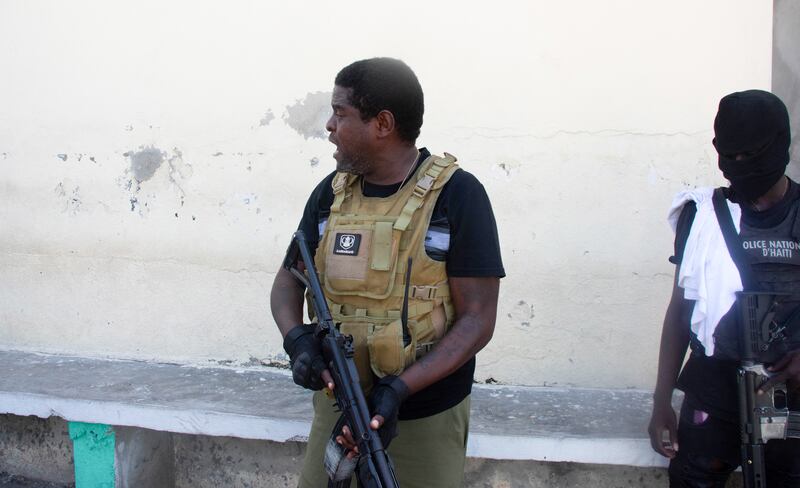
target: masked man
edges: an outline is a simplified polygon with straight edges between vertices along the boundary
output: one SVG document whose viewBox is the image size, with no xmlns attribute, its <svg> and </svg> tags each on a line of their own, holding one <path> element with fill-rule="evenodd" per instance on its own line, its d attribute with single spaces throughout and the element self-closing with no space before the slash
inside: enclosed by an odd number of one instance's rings
<svg viewBox="0 0 800 488">
<path fill-rule="evenodd" d="M 731 185 L 719 192 L 718 209 L 726 205 L 735 224 L 736 244 L 729 249 L 714 208 L 714 189 L 704 188 L 681 192 L 676 198 L 668 218 L 676 234 L 674 255 L 670 260 L 677 265 L 673 290 L 663 325 L 657 383 L 649 432 L 653 449 L 670 459 L 669 476 L 671 487 L 723 487 L 731 472 L 741 463 L 739 417 L 737 395 L 737 373 L 741 358 L 740 347 L 741 325 L 737 311 L 736 293 L 743 290 L 743 277 L 736 265 L 741 262 L 758 291 L 788 294 L 777 310 L 774 323 L 786 326 L 776 354 L 765 361 L 774 375 L 761 389 L 766 390 L 778 381 L 786 381 L 790 391 L 790 406 L 797 408 L 797 387 L 800 383 L 800 322 L 794 314 L 800 304 L 800 186 L 783 174 L 789 161 L 790 129 L 787 108 L 775 95 L 757 89 L 728 95 L 721 100 L 714 124 L 715 138 L 713 142 L 719 156 L 719 168 Z M 767 487 L 800 487 L 800 439 L 770 440 L 766 445 L 766 473 Z M 675 386 L 686 393 L 678 419 L 672 409 L 671 398 Z M 688 346 L 691 350 L 690 357 L 680 370 Z"/>
<path fill-rule="evenodd" d="M 383 57 L 354 62 L 336 75 L 332 101 L 333 114 L 327 124 L 338 168 L 320 182 L 309 198 L 299 226 L 316 250 L 315 262 L 334 319 L 342 333 L 354 336 L 356 365 L 371 408 L 373 429 L 397 422 L 398 437 L 391 441 L 389 451 L 401 487 L 460 487 L 463 475 L 469 416 L 469 403 L 476 353 L 490 341 L 495 324 L 499 279 L 504 276 L 494 216 L 484 188 L 472 175 L 458 168 L 452 155 L 436 156 L 416 145 L 423 117 L 423 93 L 415 74 L 403 62 Z M 279 269 L 271 293 L 272 314 L 284 337 L 295 383 L 313 390 L 333 386 L 311 327 L 302 322 L 303 289 L 285 269 Z M 325 446 L 340 415 L 323 391 L 314 393 L 314 418 L 299 486 L 317 488 L 327 485 L 323 464 Z M 354 447 L 346 429 L 337 438 L 342 445 Z M 403 301 L 408 297 L 408 323 L 400 320 Z M 410 280 L 406 296 L 406 277 L 410 267 Z"/>
</svg>

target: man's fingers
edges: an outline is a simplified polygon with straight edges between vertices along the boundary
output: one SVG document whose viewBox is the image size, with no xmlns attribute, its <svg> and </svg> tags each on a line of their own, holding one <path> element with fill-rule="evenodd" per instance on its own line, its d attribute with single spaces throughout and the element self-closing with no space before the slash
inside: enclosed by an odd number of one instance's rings
<svg viewBox="0 0 800 488">
<path fill-rule="evenodd" d="M 677 430 L 673 425 L 668 427 L 669 432 L 670 446 L 668 450 L 671 454 L 668 457 L 672 458 L 679 449 L 678 441 Z"/>
<path fill-rule="evenodd" d="M 676 420 L 673 415 L 661 421 L 652 421 L 648 429 L 651 446 L 655 452 L 670 459 L 675 458 L 678 448 L 678 440 Z"/>
<path fill-rule="evenodd" d="M 315 377 L 320 377 L 325 386 L 332 390 L 333 388 L 333 380 L 331 375 L 325 364 L 325 362 L 321 356 L 316 356 L 313 360 L 311 367 L 313 373 Z"/>
<path fill-rule="evenodd" d="M 762 394 L 771 389 L 775 384 L 779 383 L 784 382 L 787 376 L 787 372 L 782 372 L 772 376 L 758 387 L 758 393 Z"/>
<path fill-rule="evenodd" d="M 329 370 L 328 369 L 324 369 L 321 374 L 322 379 L 326 386 L 331 390 L 335 389 L 335 384 L 332 376 Z"/>
<path fill-rule="evenodd" d="M 662 429 L 656 429 L 649 432 L 650 436 L 650 441 L 652 449 L 659 454 L 666 457 L 669 457 L 664 445 L 662 441 Z"/>
<path fill-rule="evenodd" d="M 768 369 L 771 371 L 780 371 L 787 367 L 790 363 L 793 355 L 784 355 L 780 360 L 770 367 Z"/>
<path fill-rule="evenodd" d="M 348 426 L 344 426 L 342 429 L 342 434 L 346 443 L 348 448 L 351 448 L 355 447 L 355 442 L 351 432 Z"/>
<path fill-rule="evenodd" d="M 310 356 L 304 352 L 299 355 L 292 365 L 292 374 L 294 382 L 299 385 L 306 385 L 310 371 L 309 365 L 310 361 Z"/>
<path fill-rule="evenodd" d="M 381 415 L 375 415 L 372 419 L 370 423 L 370 427 L 374 430 L 378 430 L 383 424 L 385 420 L 383 416 Z"/>
<path fill-rule="evenodd" d="M 343 426 L 342 431 L 342 435 L 336 437 L 336 441 L 341 445 L 348 451 L 347 456 L 348 459 L 352 459 L 358 455 L 358 448 L 353 438 L 350 430 L 347 426 Z"/>
</svg>

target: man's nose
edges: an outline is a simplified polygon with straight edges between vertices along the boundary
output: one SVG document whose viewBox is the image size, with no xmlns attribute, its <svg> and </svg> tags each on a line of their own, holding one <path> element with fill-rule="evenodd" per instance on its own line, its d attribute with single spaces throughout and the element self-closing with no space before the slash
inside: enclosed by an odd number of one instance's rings
<svg viewBox="0 0 800 488">
<path fill-rule="evenodd" d="M 332 114 L 327 121 L 325 127 L 328 132 L 334 132 L 335 130 L 335 126 L 334 117 Z"/>
</svg>

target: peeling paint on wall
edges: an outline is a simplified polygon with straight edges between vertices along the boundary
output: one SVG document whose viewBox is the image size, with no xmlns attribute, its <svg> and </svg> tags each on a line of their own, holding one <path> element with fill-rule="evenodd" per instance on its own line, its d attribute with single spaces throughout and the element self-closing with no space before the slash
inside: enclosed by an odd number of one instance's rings
<svg viewBox="0 0 800 488">
<path fill-rule="evenodd" d="M 523 300 L 519 300 L 510 312 L 507 313 L 507 316 L 518 330 L 527 330 L 531 327 L 531 323 L 535 317 L 535 312 L 534 305 L 530 304 Z"/>
<path fill-rule="evenodd" d="M 491 169 L 492 175 L 494 178 L 509 181 L 512 179 L 512 173 L 517 173 L 520 165 L 516 164 L 507 162 L 502 162 L 493 165 Z"/>
<path fill-rule="evenodd" d="M 320 161 L 318 157 L 312 157 L 310 161 L 311 166 L 314 167 L 318 166 Z"/>
<path fill-rule="evenodd" d="M 134 179 L 140 183 L 148 180 L 152 177 L 164 161 L 165 153 L 156 147 L 151 146 L 149 147 L 144 147 L 139 151 L 130 151 L 123 154 L 130 159 L 130 166 L 129 170 L 132 174 Z"/>
<path fill-rule="evenodd" d="M 239 222 L 239 216 L 243 208 L 248 212 L 254 212 L 257 214 L 261 214 L 261 209 L 258 205 L 259 201 L 258 195 L 254 193 L 236 193 L 226 199 L 218 204 L 219 208 L 219 215 L 225 216 L 234 223 Z"/>
<path fill-rule="evenodd" d="M 79 186 L 76 186 L 70 190 L 65 186 L 64 182 L 59 182 L 57 186 L 54 188 L 54 192 L 61 202 L 63 206 L 62 211 L 63 213 L 67 213 L 71 215 L 75 215 L 80 211 L 82 203 L 79 191 Z"/>
<path fill-rule="evenodd" d="M 271 109 L 269 109 L 261 119 L 259 122 L 259 126 L 267 126 L 275 118 L 273 113 Z"/>
<path fill-rule="evenodd" d="M 181 192 L 181 205 L 183 205 L 183 197 L 185 194 L 183 187 L 183 182 L 192 176 L 193 172 L 192 166 L 183 160 L 183 154 L 181 150 L 175 147 L 172 152 L 172 156 L 167 161 L 169 168 L 169 181 Z"/>
<path fill-rule="evenodd" d="M 316 92 L 307 94 L 304 100 L 299 100 L 293 105 L 286 107 L 286 112 L 283 116 L 283 120 L 293 129 L 306 139 L 311 138 L 319 138 L 324 139 L 328 136 L 325 126 L 332 113 L 331 105 L 330 107 L 332 92 Z"/>
<path fill-rule="evenodd" d="M 63 153 L 59 154 L 57 154 L 57 157 L 63 161 L 65 161 L 66 162 L 68 158 L 68 155 Z"/>
<path fill-rule="evenodd" d="M 125 170 L 125 174 L 117 178 L 117 184 L 128 193 L 128 198 L 131 212 L 138 212 L 140 216 L 145 217 L 150 211 L 149 202 L 155 199 L 167 184 L 178 192 L 180 206 L 184 205 L 185 197 L 184 182 L 193 175 L 193 167 L 184 161 L 182 151 L 176 147 L 169 153 L 158 148 L 150 146 L 151 147 L 140 147 L 140 151 L 130 151 L 122 154 L 130 160 L 130 166 Z M 142 192 L 143 184 L 147 181 L 148 193 Z M 165 167 L 166 171 L 159 171 L 160 167 Z"/>
</svg>

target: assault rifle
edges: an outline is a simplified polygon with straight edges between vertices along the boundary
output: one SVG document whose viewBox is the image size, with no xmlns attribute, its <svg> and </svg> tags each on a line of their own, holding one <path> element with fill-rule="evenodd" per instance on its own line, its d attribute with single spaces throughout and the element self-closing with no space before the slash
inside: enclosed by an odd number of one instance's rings
<svg viewBox="0 0 800 488">
<path fill-rule="evenodd" d="M 772 439 L 800 438 L 800 411 L 789 411 L 787 389 L 785 384 L 779 384 L 760 395 L 756 391 L 770 376 L 762 362 L 763 355 L 769 350 L 771 345 L 786 339 L 785 325 L 780 325 L 775 322 L 776 309 L 782 294 L 750 292 L 738 292 L 737 299 L 741 329 L 741 363 L 738 374 L 739 405 L 741 436 L 742 473 L 745 488 L 762 488 L 766 486 L 764 450 L 766 442 Z M 787 322 L 792 323 L 791 317 Z"/>
<path fill-rule="evenodd" d="M 358 446 L 359 457 L 353 462 L 341 457 L 343 453 L 332 453 L 338 446 L 329 444 L 326 450 L 326 469 L 330 478 L 329 487 L 349 487 L 351 474 L 354 468 L 360 488 L 399 488 L 390 459 L 377 432 L 370 428 L 370 415 L 367 402 L 359 382 L 359 377 L 353 358 L 353 338 L 340 333 L 335 326 L 314 265 L 314 261 L 303 232 L 299 230 L 294 233 L 282 266 L 293 274 L 309 291 L 312 306 L 317 320 L 315 335 L 321 341 L 324 360 L 335 382 L 334 394 L 338 408 L 342 411 L 342 417 L 335 427 L 333 436 L 340 434 L 342 425 L 348 425 Z M 297 268 L 298 259 L 305 264 L 306 274 Z M 329 462 L 330 455 L 338 455 L 340 459 Z"/>
</svg>

